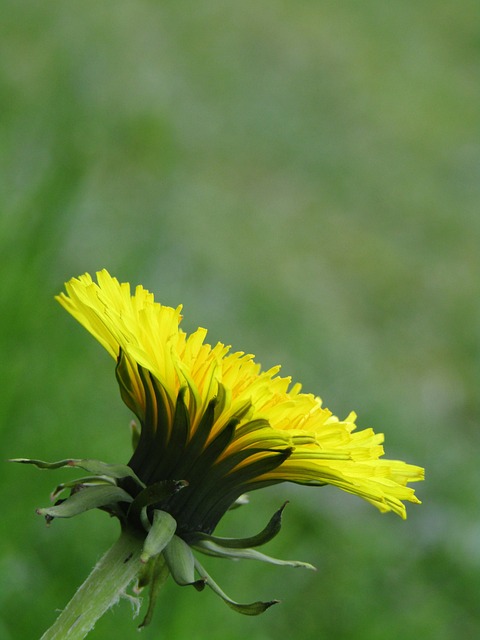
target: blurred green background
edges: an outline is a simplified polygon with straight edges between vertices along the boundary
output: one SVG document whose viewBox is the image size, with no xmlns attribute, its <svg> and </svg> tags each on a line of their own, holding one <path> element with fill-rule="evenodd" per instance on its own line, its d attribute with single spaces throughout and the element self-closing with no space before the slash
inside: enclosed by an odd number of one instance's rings
<svg viewBox="0 0 480 640">
<path fill-rule="evenodd" d="M 252 495 L 250 507 L 229 514 L 220 528 L 225 534 L 248 535 L 258 531 L 284 499 L 290 499 L 282 532 L 266 552 L 315 563 L 318 574 L 251 563 L 210 562 L 208 566 L 227 592 L 239 601 L 278 598 L 283 602 L 258 618 L 240 617 L 209 592 L 198 593 L 168 583 L 145 639 L 269 640 L 275 638 L 355 640 L 480 638 L 479 418 L 479 272 L 480 204 L 479 81 L 480 30 L 478 0 L 452 2 L 316 1 L 95 1 L 47 2 L 0 0 L 0 65 L 1 421 L 3 458 L 22 456 L 53 460 L 72 456 L 125 462 L 129 457 L 128 412 L 119 399 L 110 358 L 52 299 L 69 277 L 105 267 L 122 281 L 142 282 L 165 304 L 184 304 L 184 329 L 208 326 L 210 343 L 219 340 L 256 355 L 265 368 L 277 363 L 342 418 L 352 409 L 359 414 L 358 425 L 385 432 L 387 456 L 426 466 L 428 479 L 416 489 L 424 505 L 410 506 L 406 523 L 332 487 L 318 490 L 285 485 Z M 0 464 L 2 524 L 0 543 L 0 636 L 2 640 L 38 638 L 115 537 L 118 525 L 99 512 L 55 522 L 48 530 L 33 509 L 48 504 L 49 492 L 66 474 Z M 89 638 L 107 640 L 137 637 L 129 603 L 123 602 L 101 620 Z"/>
</svg>

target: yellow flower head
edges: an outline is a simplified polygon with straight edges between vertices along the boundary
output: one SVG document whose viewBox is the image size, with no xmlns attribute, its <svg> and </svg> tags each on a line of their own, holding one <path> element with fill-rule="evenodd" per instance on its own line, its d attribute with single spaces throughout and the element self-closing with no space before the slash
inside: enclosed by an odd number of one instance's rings
<svg viewBox="0 0 480 640">
<path fill-rule="evenodd" d="M 137 579 L 137 591 L 149 586 L 149 605 L 141 627 L 150 623 L 161 584 L 171 575 L 177 585 L 211 589 L 230 607 L 241 614 L 258 615 L 278 601 L 239 603 L 228 597 L 197 559 L 193 551 L 226 559 L 253 559 L 274 564 L 313 569 L 308 563 L 273 558 L 256 550 L 279 533 L 284 504 L 257 535 L 244 538 L 223 538 L 212 535 L 218 522 L 228 510 L 245 502 L 244 493 L 284 481 L 317 486 L 330 484 L 366 499 L 383 512 L 392 511 L 406 518 L 404 501 L 419 502 L 407 483 L 423 479 L 423 469 L 403 462 L 383 459 L 383 436 L 368 429 L 356 432 L 355 413 L 340 421 L 314 395 L 301 393 L 301 386 L 278 374 L 279 366 L 263 372 L 251 355 L 235 352 L 220 342 L 213 347 L 205 343 L 206 330 L 199 328 L 189 336 L 180 328 L 181 308 L 174 309 L 155 302 L 152 294 L 139 285 L 132 296 L 129 284 L 121 284 L 104 270 L 97 274 L 97 283 L 87 274 L 70 280 L 57 300 L 100 342 L 116 361 L 116 374 L 122 398 L 140 422 L 133 424 L 134 453 L 127 465 L 71 458 L 53 462 L 18 457 L 15 462 L 33 464 L 41 469 L 82 468 L 90 475 L 59 484 L 52 494 L 54 505 L 36 510 L 49 522 L 55 518 L 69 518 L 98 507 L 118 518 L 123 528 L 119 542 L 104 557 L 88 580 L 98 581 L 115 597 L 132 580 Z M 57 620 L 55 627 L 79 622 L 82 601 L 74 598 Z M 111 590 L 114 581 L 109 568 L 113 557 L 120 561 L 123 582 Z M 103 613 L 104 600 L 100 598 L 94 619 Z M 82 623 L 82 633 L 90 628 L 90 618 Z M 66 491 L 70 494 L 64 499 L 57 498 Z"/>
<path fill-rule="evenodd" d="M 368 429 L 357 432 L 354 413 L 339 421 L 314 395 L 302 393 L 300 385 L 278 375 L 279 366 L 263 372 L 251 355 L 233 351 L 221 343 L 211 346 L 205 343 L 207 330 L 200 328 L 188 336 L 180 327 L 181 307 L 174 309 L 155 302 L 152 294 L 139 285 L 132 296 L 129 284 L 121 284 L 104 270 L 97 274 L 97 283 L 87 274 L 71 280 L 57 299 L 107 350 L 117 362 L 116 372 L 123 400 L 136 415 L 140 424 L 134 453 L 128 465 L 147 488 L 166 481 L 184 481 L 184 489 L 158 500 L 159 508 L 173 516 L 177 523 L 177 532 L 187 538 L 191 533 L 211 534 L 221 517 L 243 493 L 284 481 L 313 485 L 335 485 L 372 503 L 382 512 L 392 511 L 406 518 L 404 501 L 419 502 L 408 483 L 423 479 L 423 469 L 403 462 L 383 459 L 383 435 Z M 129 478 L 122 487 L 134 494 L 133 481 Z"/>
</svg>

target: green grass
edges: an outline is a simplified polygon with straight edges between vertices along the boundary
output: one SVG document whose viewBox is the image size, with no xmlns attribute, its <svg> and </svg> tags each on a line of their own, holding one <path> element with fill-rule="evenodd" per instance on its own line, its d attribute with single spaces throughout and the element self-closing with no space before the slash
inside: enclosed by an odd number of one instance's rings
<svg viewBox="0 0 480 640">
<path fill-rule="evenodd" d="M 229 516 L 226 531 L 255 532 L 286 497 L 291 500 L 281 535 L 269 546 L 269 552 L 316 563 L 318 574 L 245 563 L 211 563 L 211 570 L 232 596 L 242 600 L 279 597 L 283 602 L 256 620 L 237 616 L 211 595 L 167 585 L 146 638 L 271 639 L 287 633 L 299 639 L 474 638 L 479 635 L 480 546 L 478 540 L 479 292 L 480 182 L 478 57 L 480 48 L 476 2 L 314 2 L 307 0 L 275 2 L 98 2 L 42 3 L 1 1 L 0 48 L 0 119 L 1 425 L 3 458 L 26 456 L 53 459 L 70 456 L 125 461 L 129 454 L 128 411 L 121 405 L 109 357 L 52 300 L 69 277 L 105 267 L 121 279 L 148 286 L 164 304 L 184 304 L 185 328 L 209 327 L 209 338 L 255 354 L 265 367 L 278 363 L 341 417 L 354 408 L 360 426 L 386 432 L 386 454 L 426 466 L 428 480 L 417 488 L 424 505 L 411 507 L 406 524 L 334 489 L 310 490 L 284 486 L 252 496 L 253 507 Z M 99 512 L 45 527 L 33 508 L 47 503 L 49 491 L 63 475 L 0 464 L 3 533 L 0 540 L 0 635 L 4 640 L 38 637 L 116 535 L 115 523 Z M 129 604 L 123 603 L 99 622 L 91 637 L 104 640 L 135 637 Z"/>
</svg>

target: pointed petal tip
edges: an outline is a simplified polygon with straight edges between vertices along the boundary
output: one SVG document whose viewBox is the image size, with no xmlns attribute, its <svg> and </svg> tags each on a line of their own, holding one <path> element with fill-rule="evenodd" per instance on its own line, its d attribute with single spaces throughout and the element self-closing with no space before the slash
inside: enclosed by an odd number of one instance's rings
<svg viewBox="0 0 480 640">
<path fill-rule="evenodd" d="M 34 510 L 36 514 L 44 517 L 45 519 L 46 526 L 49 527 L 51 523 L 54 519 L 55 518 L 47 513 L 47 509 L 42 508 L 38 508 Z"/>
<path fill-rule="evenodd" d="M 269 608 L 274 605 L 281 603 L 281 601 L 277 599 L 275 599 L 264 603 L 266 606 L 266 608 Z"/>
<path fill-rule="evenodd" d="M 312 571 L 317 572 L 318 568 L 313 565 L 309 563 L 302 562 L 298 562 L 298 567 L 301 567 Z"/>
</svg>

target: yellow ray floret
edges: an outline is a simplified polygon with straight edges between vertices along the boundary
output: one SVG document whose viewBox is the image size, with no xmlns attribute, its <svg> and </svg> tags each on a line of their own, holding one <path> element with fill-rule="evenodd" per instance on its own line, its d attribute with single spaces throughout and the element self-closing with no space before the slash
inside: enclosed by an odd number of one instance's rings
<svg viewBox="0 0 480 640">
<path fill-rule="evenodd" d="M 331 484 L 365 499 L 384 512 L 393 511 L 404 518 L 406 513 L 403 501 L 419 502 L 407 484 L 423 479 L 423 469 L 403 462 L 381 459 L 383 436 L 370 429 L 356 431 L 355 413 L 341 421 L 325 408 L 318 397 L 302 393 L 299 384 L 291 386 L 291 379 L 278 375 L 279 366 L 263 372 L 251 355 L 231 351 L 221 342 L 212 347 L 205 342 L 207 330 L 200 328 L 189 336 L 180 328 L 181 306 L 174 309 L 155 302 L 152 294 L 139 285 L 132 296 L 129 284 L 121 284 L 105 270 L 97 273 L 97 283 L 87 273 L 66 283 L 66 292 L 56 298 L 105 348 L 116 361 L 123 357 L 123 398 L 139 418 L 143 428 L 160 429 L 160 395 L 165 407 L 166 446 L 173 441 L 174 414 L 179 394 L 183 393 L 188 413 L 188 442 L 202 426 L 202 419 L 212 401 L 216 399 L 215 419 L 202 450 L 222 432 L 232 419 L 236 419 L 234 434 L 217 459 L 216 465 L 230 457 L 239 462 L 227 472 L 232 479 L 244 466 L 283 450 L 288 453 L 276 467 L 261 471 L 249 483 L 252 488 L 284 481 L 314 485 Z M 253 455 L 242 459 L 241 453 L 250 449 Z M 147 381 L 145 372 L 152 375 Z"/>
</svg>

